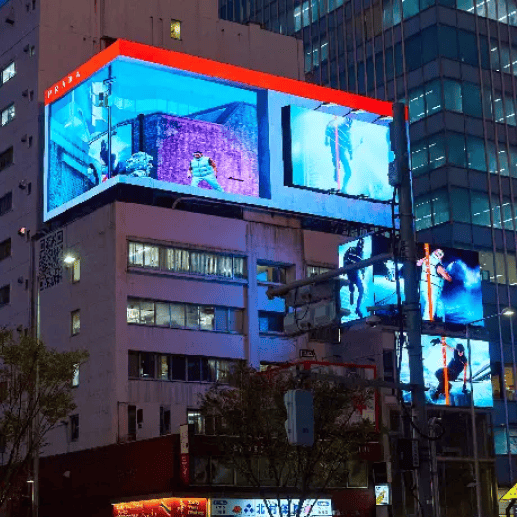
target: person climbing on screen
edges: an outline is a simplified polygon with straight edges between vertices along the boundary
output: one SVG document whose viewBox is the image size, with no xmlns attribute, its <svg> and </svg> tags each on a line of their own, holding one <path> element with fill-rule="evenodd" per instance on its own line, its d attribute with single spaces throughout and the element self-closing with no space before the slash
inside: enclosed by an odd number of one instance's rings
<svg viewBox="0 0 517 517">
<path fill-rule="evenodd" d="M 444 252 L 440 249 L 436 249 L 427 256 L 422 258 L 417 261 L 417 266 L 422 268 L 421 274 L 420 289 L 422 308 L 422 314 L 423 318 L 431 321 L 438 320 L 445 321 L 445 307 L 441 297 L 445 280 L 452 283 L 452 278 L 443 265 L 442 260 L 444 256 Z"/>
<path fill-rule="evenodd" d="M 217 181 L 217 168 L 215 163 L 211 158 L 203 156 L 202 151 L 195 151 L 193 154 L 193 159 L 191 160 L 187 174 L 187 178 L 192 178 L 191 185 L 197 187 L 202 180 L 209 184 L 215 191 L 224 191 Z"/>
<path fill-rule="evenodd" d="M 456 347 L 452 347 L 446 343 L 443 343 L 448 349 L 453 350 L 453 357 L 449 362 L 447 366 L 439 369 L 434 373 L 438 381 L 438 385 L 435 391 L 431 395 L 432 400 L 438 400 L 439 396 L 445 394 L 445 374 L 447 370 L 448 389 L 449 393 L 452 387 L 451 382 L 456 381 L 463 371 L 463 393 L 467 393 L 467 388 L 466 384 L 467 380 L 467 368 L 468 362 L 465 353 L 465 347 L 459 342 Z M 431 341 L 432 345 L 441 344 L 443 339 L 436 338 Z"/>
<path fill-rule="evenodd" d="M 334 116 L 332 120 L 327 124 L 325 132 L 325 145 L 330 147 L 334 169 L 334 180 L 337 184 L 337 189 L 343 193 L 347 193 L 347 185 L 351 178 L 352 174 L 350 163 L 352 159 L 353 151 L 350 131 L 352 123 L 352 119 Z"/>
<path fill-rule="evenodd" d="M 347 273 L 347 277 L 349 281 L 348 287 L 350 294 L 350 305 L 354 304 L 355 290 L 357 287 L 358 296 L 355 312 L 360 318 L 364 318 L 360 307 L 361 307 L 362 300 L 364 293 L 364 287 L 363 283 L 364 275 L 364 269 L 355 269 Z M 363 260 L 364 239 L 360 238 L 356 245 L 347 249 L 343 257 L 343 267 L 346 266 L 356 264 L 362 260 Z"/>
<path fill-rule="evenodd" d="M 116 153 L 111 152 L 111 164 L 110 162 L 111 173 L 110 177 L 116 176 L 116 175 L 125 173 L 125 166 L 124 162 L 118 161 Z M 101 147 L 99 155 L 100 155 L 100 159 L 104 164 L 107 170 L 108 162 L 108 149 L 106 141 L 102 139 L 101 143 Z"/>
</svg>

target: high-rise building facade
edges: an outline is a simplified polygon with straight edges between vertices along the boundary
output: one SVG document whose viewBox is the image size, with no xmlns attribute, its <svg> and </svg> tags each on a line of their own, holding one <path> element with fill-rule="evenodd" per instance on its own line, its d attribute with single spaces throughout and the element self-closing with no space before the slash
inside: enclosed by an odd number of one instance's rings
<svg viewBox="0 0 517 517">
<path fill-rule="evenodd" d="M 405 101 L 409 107 L 411 148 L 416 225 L 420 241 L 479 251 L 482 264 L 484 311 L 490 336 L 494 398 L 493 427 L 498 482 L 501 487 L 512 486 L 517 479 L 517 450 L 514 439 L 517 434 L 515 324 L 498 315 L 504 307 L 517 304 L 516 225 L 517 131 L 516 127 L 517 7 L 513 1 L 413 0 L 272 0 L 220 0 L 220 18 L 246 23 L 254 22 L 274 32 L 297 36 L 304 44 L 304 64 L 307 80 L 380 99 Z"/>
</svg>

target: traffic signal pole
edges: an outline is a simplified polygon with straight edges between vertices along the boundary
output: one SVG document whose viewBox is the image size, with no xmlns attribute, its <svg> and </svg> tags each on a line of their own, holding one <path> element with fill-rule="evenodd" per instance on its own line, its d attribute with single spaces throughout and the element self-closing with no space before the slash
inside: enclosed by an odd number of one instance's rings
<svg viewBox="0 0 517 517">
<path fill-rule="evenodd" d="M 421 318 L 419 298 L 419 280 L 417 268 L 417 252 L 414 225 L 412 191 L 409 164 L 407 131 L 406 127 L 405 106 L 401 103 L 393 103 L 393 121 L 391 129 L 392 148 L 395 154 L 395 163 L 398 179 L 400 231 L 403 252 L 402 256 L 404 283 L 405 302 L 403 306 L 410 374 L 410 382 L 413 387 L 412 394 L 412 400 L 413 438 L 419 442 L 420 459 L 416 479 L 418 494 L 418 506 L 422 517 L 438 517 L 439 501 L 433 501 L 433 481 L 431 474 L 431 463 L 428 422 L 424 386 L 423 363 L 421 337 Z"/>
</svg>

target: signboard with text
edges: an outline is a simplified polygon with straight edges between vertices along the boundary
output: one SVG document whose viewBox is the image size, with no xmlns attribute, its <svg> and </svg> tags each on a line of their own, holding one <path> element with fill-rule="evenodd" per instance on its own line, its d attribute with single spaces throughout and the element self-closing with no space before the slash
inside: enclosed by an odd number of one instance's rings
<svg viewBox="0 0 517 517">
<path fill-rule="evenodd" d="M 113 517 L 207 517 L 207 499 L 195 498 L 161 498 L 146 500 L 135 501 L 113 504 Z"/>
<path fill-rule="evenodd" d="M 211 517 L 242 517 L 269 516 L 268 507 L 271 515 L 281 517 L 291 515 L 296 515 L 299 505 L 299 499 L 281 499 L 279 507 L 278 500 L 250 499 L 221 499 L 211 499 L 210 511 Z M 304 517 L 314 516 L 315 517 L 328 517 L 332 516 L 332 504 L 330 499 L 308 499 L 303 502 L 303 507 L 300 515 Z"/>
</svg>

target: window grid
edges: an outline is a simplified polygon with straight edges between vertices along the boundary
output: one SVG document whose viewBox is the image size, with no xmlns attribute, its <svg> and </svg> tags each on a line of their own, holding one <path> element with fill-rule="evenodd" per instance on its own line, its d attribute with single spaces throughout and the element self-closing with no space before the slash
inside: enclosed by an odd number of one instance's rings
<svg viewBox="0 0 517 517">
<path fill-rule="evenodd" d="M 232 369 L 240 360 L 201 356 L 156 353 L 158 352 L 128 351 L 128 378 L 153 379 L 167 381 L 206 382 L 214 382 L 227 383 Z"/>
<path fill-rule="evenodd" d="M 161 246 L 129 241 L 128 246 L 128 266 L 134 266 L 186 274 L 212 276 L 233 279 L 243 279 L 247 277 L 244 257 L 231 254 L 216 253 L 205 251 L 192 250 L 180 248 Z"/>
<path fill-rule="evenodd" d="M 127 304 L 127 323 L 172 328 L 212 331 L 229 333 L 242 334 L 242 328 L 243 310 L 233 308 L 217 306 L 200 305 L 177 302 L 163 302 L 141 299 L 129 298 Z"/>
</svg>

